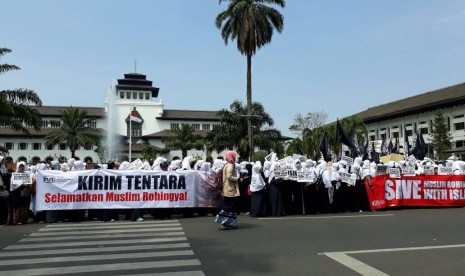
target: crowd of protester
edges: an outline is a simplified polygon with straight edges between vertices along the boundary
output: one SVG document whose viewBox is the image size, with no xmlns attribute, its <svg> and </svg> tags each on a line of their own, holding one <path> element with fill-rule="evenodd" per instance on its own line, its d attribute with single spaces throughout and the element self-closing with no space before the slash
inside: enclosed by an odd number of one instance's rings
<svg viewBox="0 0 465 276">
<path fill-rule="evenodd" d="M 261 161 L 249 162 L 237 160 L 235 151 L 227 151 L 224 161 L 221 157 L 215 160 L 197 160 L 191 156 L 182 159 L 176 158 L 170 161 L 162 157 L 157 157 L 152 164 L 144 162 L 137 168 L 133 168 L 128 161 L 119 162 L 113 161 L 106 164 L 89 164 L 71 157 L 65 164 L 54 161 L 29 166 L 23 162 L 18 162 L 15 169 L 9 171 L 0 157 L 0 224 L 23 224 L 31 221 L 51 223 L 61 221 L 101 220 L 107 222 L 123 219 L 143 222 L 145 214 L 161 219 L 169 218 L 176 212 L 188 217 L 194 215 L 217 214 L 215 221 L 225 228 L 234 228 L 237 223 L 237 213 L 255 217 L 356 212 L 369 211 L 367 189 L 371 183 L 369 179 L 377 174 L 377 169 L 382 163 L 356 158 L 349 164 L 345 161 L 331 162 L 308 160 L 298 155 L 284 162 L 270 159 Z M 195 170 L 209 174 L 211 180 L 221 174 L 223 185 L 219 189 L 222 201 L 217 209 L 203 210 L 199 208 L 181 208 L 177 210 L 170 208 L 138 209 L 120 210 L 116 209 L 68 210 L 36 212 L 34 204 L 35 190 L 35 181 L 31 184 L 13 185 L 11 181 L 11 173 L 29 171 L 34 174 L 37 170 L 57 170 L 66 171 L 87 169 L 115 169 L 124 170 L 131 169 L 161 171 L 174 171 Z M 412 167 L 417 175 L 433 168 L 436 174 L 440 167 L 448 167 L 453 174 L 462 174 L 465 170 L 465 162 L 451 158 L 443 162 L 436 163 L 427 158 L 424 160 L 412 162 L 402 160 L 398 162 L 391 161 L 383 165 L 392 168 L 399 168 L 403 170 L 407 167 Z M 307 181 L 298 181 L 285 173 L 286 171 L 305 172 L 311 176 Z M 340 178 L 344 174 L 350 174 L 354 182 L 345 182 Z"/>
</svg>

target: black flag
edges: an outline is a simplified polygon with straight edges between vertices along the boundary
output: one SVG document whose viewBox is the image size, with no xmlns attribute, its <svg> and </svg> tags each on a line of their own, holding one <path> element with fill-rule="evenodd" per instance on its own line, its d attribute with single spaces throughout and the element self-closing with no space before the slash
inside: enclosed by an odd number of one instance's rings
<svg viewBox="0 0 465 276">
<path fill-rule="evenodd" d="M 408 139 L 407 131 L 405 127 L 404 129 L 404 143 L 403 147 L 404 153 L 404 160 L 408 160 L 408 156 L 410 155 L 410 147 Z"/>
<path fill-rule="evenodd" d="M 336 138 L 337 144 L 339 144 L 341 143 L 347 146 L 351 150 L 356 150 L 356 149 L 352 142 L 347 136 L 344 131 L 341 125 L 340 124 L 339 120 L 337 120 L 336 131 Z"/>
<path fill-rule="evenodd" d="M 325 131 L 322 138 L 320 142 L 319 149 L 321 152 L 323 156 L 323 159 L 327 162 L 331 161 L 331 156 L 329 152 L 329 143 L 328 138 Z"/>
</svg>

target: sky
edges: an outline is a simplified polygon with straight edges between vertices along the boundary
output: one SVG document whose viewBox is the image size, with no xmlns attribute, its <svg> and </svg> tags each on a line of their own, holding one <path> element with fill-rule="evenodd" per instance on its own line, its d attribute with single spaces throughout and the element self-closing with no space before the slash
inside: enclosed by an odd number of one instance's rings
<svg viewBox="0 0 465 276">
<path fill-rule="evenodd" d="M 163 100 L 165 109 L 196 110 L 218 110 L 228 107 L 236 99 L 246 103 L 246 57 L 238 52 L 235 41 L 225 44 L 214 22 L 216 16 L 227 7 L 227 0 L 220 4 L 218 0 L 81 0 L 77 1 L 65 0 L 0 0 L 0 48 L 10 48 L 12 52 L 0 58 L 0 63 L 14 64 L 22 68 L 18 71 L 11 71 L 0 75 L 0 89 L 28 88 L 37 92 L 45 106 L 76 106 L 103 107 L 109 86 L 124 74 L 136 71 L 145 75 L 160 89 L 159 98 Z M 287 0 L 284 9 L 276 7 L 284 17 L 283 33 L 274 33 L 271 43 L 258 50 L 252 60 L 252 99 L 261 103 L 274 120 L 275 126 L 286 136 L 296 136 L 288 130 L 298 113 L 325 112 L 329 122 L 360 112 L 368 108 L 418 94 L 465 82 L 465 0 Z"/>
</svg>

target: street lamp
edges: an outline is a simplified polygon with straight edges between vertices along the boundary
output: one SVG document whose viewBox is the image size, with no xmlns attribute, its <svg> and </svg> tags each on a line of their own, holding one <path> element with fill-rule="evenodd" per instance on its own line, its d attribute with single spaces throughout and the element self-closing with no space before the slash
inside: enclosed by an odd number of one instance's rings
<svg viewBox="0 0 465 276">
<path fill-rule="evenodd" d="M 249 153 L 249 163 L 250 161 L 251 163 L 254 152 L 253 143 L 253 135 L 252 122 L 251 124 L 252 118 L 257 118 L 259 119 L 263 117 L 260 115 L 239 115 L 242 117 L 246 117 L 247 119 L 248 131 L 248 135 Z"/>
</svg>

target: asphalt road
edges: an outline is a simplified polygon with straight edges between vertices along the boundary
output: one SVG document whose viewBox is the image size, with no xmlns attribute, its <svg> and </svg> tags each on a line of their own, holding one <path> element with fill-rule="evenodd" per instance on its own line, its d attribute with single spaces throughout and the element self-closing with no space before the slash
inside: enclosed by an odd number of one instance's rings
<svg viewBox="0 0 465 276">
<path fill-rule="evenodd" d="M 325 215 L 270 218 L 253 218 L 243 215 L 239 216 L 239 228 L 232 230 L 220 230 L 211 217 L 175 218 L 166 221 L 148 219 L 144 222 L 120 222 L 111 223 L 96 222 L 44 224 L 32 224 L 0 227 L 0 261 L 0 275 L 25 275 L 24 271 L 51 275 L 53 267 L 63 274 L 69 273 L 67 267 L 72 266 L 77 275 L 158 275 L 376 275 L 465 275 L 465 208 L 425 208 Z M 18 259 L 23 253 L 25 262 L 41 257 L 28 254 L 63 257 L 47 264 L 21 265 L 9 265 L 7 261 Z M 166 249 L 154 249 L 160 243 L 153 241 L 154 246 L 149 248 L 144 245 L 151 245 L 152 239 L 159 239 L 160 231 L 166 232 L 163 236 L 169 240 L 160 242 L 165 245 L 176 244 L 179 249 L 168 249 L 170 254 L 161 257 L 155 254 L 167 253 Z M 69 260 L 66 251 L 71 251 L 69 258 L 98 256 L 93 260 Z M 117 270 L 119 264 L 133 264 L 126 270 Z M 99 255 L 115 254 L 107 257 L 110 261 L 99 260 Z M 118 248 L 127 256 L 119 261 Z M 70 243 L 58 246 L 55 242 Z M 113 251 L 99 252 L 99 248 Z M 48 251 L 62 250 L 62 254 Z M 28 244 L 39 248 L 28 248 Z M 107 240 L 109 244 L 100 245 Z M 17 256 L 10 256 L 13 251 Z"/>
</svg>

